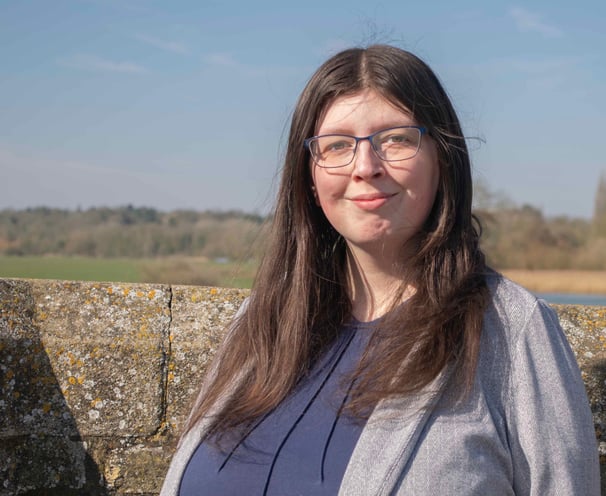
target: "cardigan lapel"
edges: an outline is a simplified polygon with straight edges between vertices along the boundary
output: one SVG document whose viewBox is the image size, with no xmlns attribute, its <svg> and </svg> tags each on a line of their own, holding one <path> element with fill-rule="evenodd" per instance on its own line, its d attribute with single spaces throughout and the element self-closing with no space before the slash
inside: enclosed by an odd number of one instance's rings
<svg viewBox="0 0 606 496">
<path fill-rule="evenodd" d="M 339 492 L 340 496 L 384 496 L 391 495 L 399 482 L 403 471 L 414 450 L 420 435 L 428 419 L 441 396 L 452 373 L 452 367 L 446 367 L 430 384 L 419 393 L 400 398 L 383 400 L 375 408 L 362 432 L 348 464 Z"/>
</svg>

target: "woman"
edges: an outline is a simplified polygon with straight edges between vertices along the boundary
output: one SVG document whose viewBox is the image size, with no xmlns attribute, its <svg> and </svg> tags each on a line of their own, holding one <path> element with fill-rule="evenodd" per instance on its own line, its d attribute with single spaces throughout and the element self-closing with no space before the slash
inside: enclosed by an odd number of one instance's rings
<svg viewBox="0 0 606 496">
<path fill-rule="evenodd" d="M 472 212 L 472 186 L 469 158 L 458 119 L 442 86 L 430 69 L 412 54 L 388 45 L 342 51 L 323 64 L 308 82 L 295 108 L 269 245 L 250 297 L 234 322 L 193 409 L 163 487 L 162 495 L 224 494 L 463 495 L 599 494 L 597 451 L 592 419 L 577 365 L 553 312 L 529 293 L 486 268 Z"/>
</svg>

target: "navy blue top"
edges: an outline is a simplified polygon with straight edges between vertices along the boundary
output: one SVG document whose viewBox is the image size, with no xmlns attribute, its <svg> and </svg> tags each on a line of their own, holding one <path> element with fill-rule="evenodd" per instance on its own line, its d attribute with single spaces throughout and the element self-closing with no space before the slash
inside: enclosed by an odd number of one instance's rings
<svg viewBox="0 0 606 496">
<path fill-rule="evenodd" d="M 219 444 L 212 438 L 204 440 L 193 454 L 183 474 L 179 496 L 222 495 L 240 496 L 244 494 L 269 496 L 298 495 L 337 495 L 347 465 L 365 422 L 350 418 L 341 412 L 351 387 L 351 381 L 344 381 L 356 365 L 368 341 L 369 329 L 362 324 L 358 323 L 344 328 L 336 342 L 290 395 L 276 408 L 253 425 L 250 431 L 236 438 L 223 437 Z"/>
</svg>

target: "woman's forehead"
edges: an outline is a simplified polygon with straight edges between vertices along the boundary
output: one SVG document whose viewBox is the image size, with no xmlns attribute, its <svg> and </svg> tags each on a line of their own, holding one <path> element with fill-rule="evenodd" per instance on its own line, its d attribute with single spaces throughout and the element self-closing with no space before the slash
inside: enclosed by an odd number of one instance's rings
<svg viewBox="0 0 606 496">
<path fill-rule="evenodd" d="M 371 115 L 380 121 L 383 116 L 387 127 L 399 125 L 411 125 L 416 124 L 413 116 L 409 109 L 401 102 L 394 102 L 392 98 L 387 98 L 381 93 L 374 89 L 365 89 L 359 91 L 337 96 L 326 103 L 319 114 L 315 124 L 316 134 L 322 127 L 322 132 L 341 132 L 340 126 L 362 119 L 366 119 Z"/>
</svg>

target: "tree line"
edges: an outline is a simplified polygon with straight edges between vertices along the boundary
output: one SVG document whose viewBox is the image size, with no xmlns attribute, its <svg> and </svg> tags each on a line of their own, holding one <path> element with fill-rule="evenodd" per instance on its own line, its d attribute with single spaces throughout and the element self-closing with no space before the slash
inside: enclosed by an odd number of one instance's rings
<svg viewBox="0 0 606 496">
<path fill-rule="evenodd" d="M 260 257 L 262 249 L 261 237 L 267 220 L 262 216 L 234 211 L 223 212 L 213 211 L 200 212 L 189 210 L 163 212 L 150 208 L 129 206 L 114 208 L 94 208 L 74 211 L 44 207 L 30 208 L 23 210 L 0 210 L 0 253 L 6 255 L 52 255 L 120 258 L 147 258 L 177 255 L 182 256 L 202 256 L 210 258 L 226 258 L 232 260 L 254 260 Z"/>
<path fill-rule="evenodd" d="M 545 217 L 541 210 L 531 205 L 516 205 L 506 195 L 490 191 L 488 187 L 481 183 L 474 185 L 476 204 L 475 212 L 483 227 L 483 231 L 481 244 L 491 266 L 501 269 L 551 269 L 606 270 L 606 174 L 601 175 L 595 195 L 594 213 L 591 219 L 573 218 L 567 216 Z"/>
<path fill-rule="evenodd" d="M 268 219 L 264 216 L 235 211 L 206 211 L 180 210 L 164 212 L 152 208 L 128 206 L 114 208 L 97 208 L 70 210 L 42 207 L 20 210 L 0 209 L 0 255 L 48 255 L 106 257 L 147 258 L 171 256 L 189 256 L 238 261 L 256 261 L 262 256 Z M 482 246 L 491 265 L 497 268 L 606 270 L 606 175 L 602 175 L 598 185 L 593 218 L 545 217 L 539 208 L 528 205 L 516 205 L 503 195 L 492 192 L 483 184 L 476 184 L 476 203 L 475 212 L 483 227 Z"/>
</svg>

